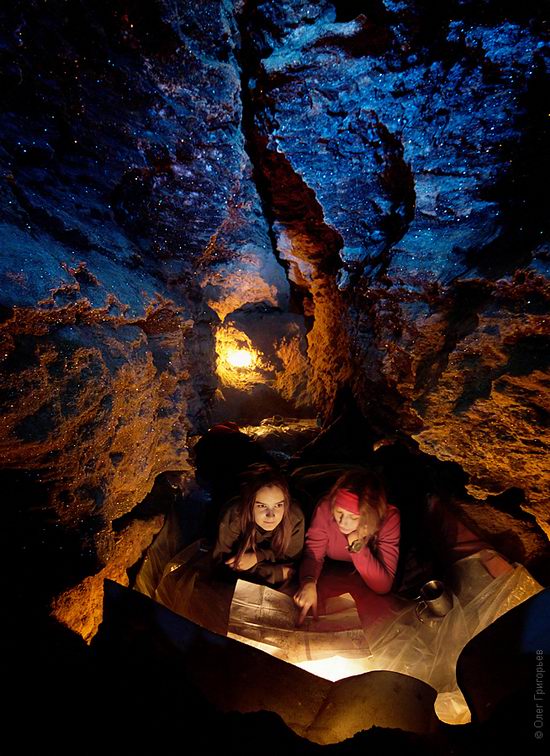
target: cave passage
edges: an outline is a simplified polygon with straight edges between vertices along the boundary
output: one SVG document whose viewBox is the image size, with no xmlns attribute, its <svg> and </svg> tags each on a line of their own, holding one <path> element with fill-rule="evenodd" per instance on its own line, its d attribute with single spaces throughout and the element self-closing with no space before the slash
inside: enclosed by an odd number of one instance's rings
<svg viewBox="0 0 550 756">
<path fill-rule="evenodd" d="M 523 566 L 511 563 L 488 541 L 472 531 L 450 503 L 460 488 L 454 472 L 395 443 L 381 447 L 368 458 L 353 453 L 354 439 L 365 427 L 348 408 L 322 433 L 309 422 L 275 417 L 241 430 L 234 421 L 217 424 L 195 444 L 196 487 L 191 496 L 176 499 L 165 524 L 141 564 L 134 583 L 136 589 L 180 615 L 217 634 L 227 636 L 332 682 L 377 671 L 398 672 L 429 684 L 438 693 L 434 706 L 438 718 L 449 725 L 470 722 L 470 710 L 456 682 L 456 664 L 465 644 L 504 613 L 544 589 Z M 377 465 L 386 478 L 386 484 L 403 511 L 399 567 L 390 594 L 378 595 L 367 587 L 352 565 L 328 559 L 318 584 L 321 619 L 306 621 L 306 627 L 296 627 L 297 614 L 291 598 L 298 588 L 297 575 L 277 589 L 243 573 L 222 576 L 214 569 L 211 556 L 216 537 L 217 520 L 225 502 L 238 491 L 239 473 L 258 462 L 276 465 L 288 474 L 293 498 L 305 512 L 308 524 L 315 505 L 345 469 L 360 465 Z M 423 585 L 434 578 L 446 582 L 451 603 L 443 616 L 434 616 L 417 602 Z M 339 450 L 336 440 L 346 436 L 347 440 Z M 285 721 L 292 727 L 292 718 L 285 714 Z M 409 480 L 398 483 L 406 471 Z M 332 742 L 329 734 L 320 742 Z"/>
<path fill-rule="evenodd" d="M 550 575 L 548 482 L 550 451 L 550 216 L 548 212 L 550 28 L 547 3 L 531 0 L 174 0 L 17 0 L 0 8 L 0 477 L 3 544 L 16 585 L 4 599 L 20 697 L 9 695 L 21 721 L 15 743 L 32 730 L 42 749 L 48 737 L 76 742 L 101 731 L 97 750 L 112 742 L 112 722 L 138 724 L 155 737 L 176 720 L 199 737 L 195 752 L 256 752 L 316 755 L 330 741 L 335 753 L 399 750 L 424 756 L 510 750 L 511 738 L 533 744 L 533 675 L 544 622 Z M 336 572 L 322 589 L 324 603 L 360 625 L 343 629 L 338 653 L 321 652 L 323 635 L 254 621 L 254 614 L 279 599 L 250 580 L 212 582 L 204 569 L 224 505 L 238 493 L 237 474 L 250 464 L 267 462 L 283 469 L 308 527 L 317 504 L 340 470 L 351 466 L 380 471 L 401 520 L 400 552 L 392 594 L 367 598 L 353 576 L 344 576 L 352 608 Z M 416 598 L 425 583 L 434 579 L 448 587 L 454 606 L 438 620 Z M 122 728 L 126 753 L 131 727 Z M 496 637 L 508 654 L 498 658 Z"/>
</svg>

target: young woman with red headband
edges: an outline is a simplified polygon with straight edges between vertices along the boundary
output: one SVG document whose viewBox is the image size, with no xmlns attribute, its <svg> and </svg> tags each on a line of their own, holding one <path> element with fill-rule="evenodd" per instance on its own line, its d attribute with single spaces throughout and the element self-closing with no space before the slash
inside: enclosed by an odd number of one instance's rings
<svg viewBox="0 0 550 756">
<path fill-rule="evenodd" d="M 391 589 L 397 567 L 400 535 L 400 514 L 398 509 L 387 502 L 384 486 L 380 477 L 372 471 L 354 470 L 345 473 L 338 479 L 329 493 L 318 504 L 307 532 L 303 558 L 300 568 L 300 587 L 294 596 L 295 603 L 302 610 L 297 624 L 301 624 L 310 609 L 317 616 L 318 591 L 317 584 L 322 572 L 326 556 L 333 560 L 350 563 L 350 568 L 355 569 L 365 585 L 377 594 L 388 593 Z"/>
</svg>

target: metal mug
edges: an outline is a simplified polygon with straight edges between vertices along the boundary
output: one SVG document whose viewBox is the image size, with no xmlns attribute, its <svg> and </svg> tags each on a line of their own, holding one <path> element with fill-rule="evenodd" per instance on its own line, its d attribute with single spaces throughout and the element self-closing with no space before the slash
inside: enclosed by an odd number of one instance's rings
<svg viewBox="0 0 550 756">
<path fill-rule="evenodd" d="M 453 600 L 444 583 L 438 580 L 430 580 L 421 587 L 420 595 L 415 598 L 420 602 L 416 606 L 416 616 L 423 623 L 422 612 L 426 609 L 435 617 L 442 618 L 453 608 Z"/>
</svg>

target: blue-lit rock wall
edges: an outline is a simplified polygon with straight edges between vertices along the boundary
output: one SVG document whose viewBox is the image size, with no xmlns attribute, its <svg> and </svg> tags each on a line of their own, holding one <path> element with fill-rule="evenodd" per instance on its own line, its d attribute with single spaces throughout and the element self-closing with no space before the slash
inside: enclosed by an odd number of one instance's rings
<svg viewBox="0 0 550 756">
<path fill-rule="evenodd" d="M 208 303 L 227 298 L 228 276 L 216 276 L 216 265 L 247 251 L 240 273 L 248 266 L 260 284 L 243 301 L 262 301 L 269 295 L 274 308 L 289 298 L 286 277 L 271 253 L 267 226 L 254 185 L 241 127 L 240 69 L 234 57 L 238 36 L 233 3 L 36 2 L 4 6 L 0 34 L 2 105 L 0 145 L 2 223 L 0 257 L 2 332 L 1 450 L 7 499 L 23 501 L 7 514 L 24 539 L 17 557 L 28 589 L 46 595 L 81 585 L 58 606 L 59 613 L 86 637 L 94 633 L 101 616 L 102 578 L 126 579 L 125 567 L 135 562 L 163 521 L 155 517 L 135 520 L 124 530 L 110 525 L 144 499 L 159 473 L 168 470 L 188 471 L 188 433 L 207 425 L 207 407 L 216 389 L 213 326 L 220 320 Z"/>
<path fill-rule="evenodd" d="M 0 272 L 2 453 L 7 491 L 33 499 L 33 509 L 23 508 L 28 550 L 50 566 L 43 591 L 67 596 L 58 613 L 88 636 L 100 617 L 100 583 L 106 575 L 120 580 L 161 523 L 155 517 L 115 532 L 111 525 L 141 501 L 161 471 L 188 469 L 188 436 L 206 427 L 216 391 L 214 332 L 223 321 L 265 338 L 271 328 L 297 360 L 291 364 L 273 347 L 274 381 L 286 406 L 325 413 L 340 386 L 349 385 L 377 437 L 406 435 L 427 452 L 462 465 L 477 497 L 515 487 L 525 491 L 525 507 L 547 528 L 544 461 L 548 453 L 548 217 L 545 190 L 548 173 L 547 30 L 540 4 L 484 1 L 416 2 L 181 1 L 32 0 L 2 9 L 0 53 L 3 110 L 0 116 L 1 223 Z M 84 604 L 89 594 L 90 609 L 82 621 L 73 608 Z"/>
<path fill-rule="evenodd" d="M 250 43 L 249 80 L 257 163 L 270 206 L 276 243 L 294 281 L 318 317 L 310 336 L 310 357 L 320 374 L 336 374 L 342 357 L 325 353 L 315 362 L 315 328 L 341 330 L 348 342 L 354 391 L 365 414 L 382 433 L 405 433 L 438 458 L 459 462 L 470 476 L 470 492 L 480 497 L 516 486 L 527 493 L 526 507 L 547 530 L 548 384 L 548 157 L 548 39 L 543 10 L 536 3 L 458 2 L 296 2 L 250 4 L 245 26 Z M 332 309 L 337 301 L 344 319 L 325 318 L 327 290 Z"/>
</svg>

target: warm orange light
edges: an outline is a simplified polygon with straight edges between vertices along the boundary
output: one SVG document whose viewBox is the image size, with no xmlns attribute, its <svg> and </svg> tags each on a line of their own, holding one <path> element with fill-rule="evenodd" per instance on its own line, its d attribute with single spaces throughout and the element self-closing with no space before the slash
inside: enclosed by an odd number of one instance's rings
<svg viewBox="0 0 550 756">
<path fill-rule="evenodd" d="M 295 665 L 317 676 L 334 682 L 347 677 L 361 674 L 368 671 L 372 668 L 372 659 L 366 658 L 347 658 L 337 655 L 325 659 L 309 660 L 299 662 L 295 662 Z"/>
<path fill-rule="evenodd" d="M 229 348 L 227 351 L 225 356 L 228 363 L 232 366 L 238 368 L 249 368 L 253 366 L 254 360 L 254 356 L 252 352 L 246 349 L 233 349 Z"/>
<path fill-rule="evenodd" d="M 223 385 L 230 386 L 244 390 L 248 390 L 252 385 L 265 382 L 268 378 L 268 371 L 273 368 L 262 358 L 261 353 L 255 349 L 249 336 L 232 325 L 223 325 L 216 331 L 217 373 Z"/>
</svg>

